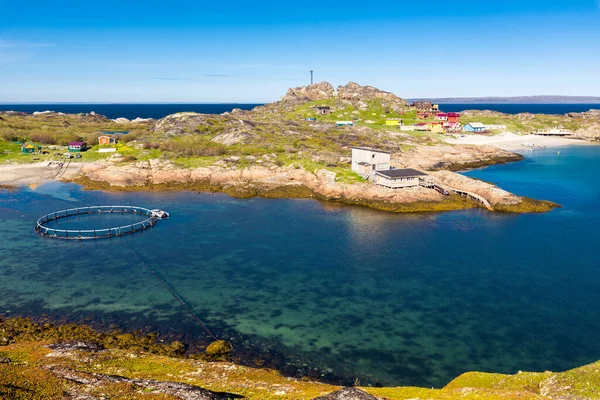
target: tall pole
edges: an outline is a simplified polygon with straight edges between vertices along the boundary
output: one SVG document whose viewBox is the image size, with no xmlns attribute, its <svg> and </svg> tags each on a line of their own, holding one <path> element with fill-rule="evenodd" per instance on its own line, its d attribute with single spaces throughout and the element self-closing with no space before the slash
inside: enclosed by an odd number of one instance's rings
<svg viewBox="0 0 600 400">
<path fill-rule="evenodd" d="M 314 82 L 313 81 L 313 70 L 310 71 L 311 77 L 311 86 Z"/>
</svg>

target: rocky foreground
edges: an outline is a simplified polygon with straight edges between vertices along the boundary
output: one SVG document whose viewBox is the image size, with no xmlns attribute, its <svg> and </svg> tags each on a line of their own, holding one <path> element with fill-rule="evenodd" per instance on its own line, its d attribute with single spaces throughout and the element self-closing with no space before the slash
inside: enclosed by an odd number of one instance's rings
<svg viewBox="0 0 600 400">
<path fill-rule="evenodd" d="M 374 388 L 357 386 L 344 388 L 311 380 L 287 378 L 272 370 L 252 368 L 213 359 L 208 355 L 191 359 L 156 354 L 150 349 L 145 350 L 139 343 L 117 348 L 94 342 L 69 339 L 76 330 L 73 326 L 59 327 L 64 339 L 34 339 L 43 335 L 44 327 L 34 325 L 38 333 L 32 332 L 19 340 L 0 343 L 0 398 L 13 400 L 57 399 L 98 400 L 103 399 L 218 400 L 224 399 L 362 400 L 441 399 L 600 399 L 600 362 L 560 373 L 548 372 L 537 373 L 523 372 L 511 375 L 471 372 L 461 375 L 439 390 L 413 387 Z M 0 331 L 0 336 L 6 335 L 10 320 Z M 116 335 L 115 342 L 122 338 Z"/>
</svg>

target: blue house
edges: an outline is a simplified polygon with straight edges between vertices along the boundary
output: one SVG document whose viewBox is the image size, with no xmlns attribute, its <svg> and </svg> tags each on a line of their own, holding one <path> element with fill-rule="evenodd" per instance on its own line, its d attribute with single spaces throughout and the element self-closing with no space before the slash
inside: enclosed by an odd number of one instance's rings
<svg viewBox="0 0 600 400">
<path fill-rule="evenodd" d="M 483 123 L 477 122 L 469 122 L 471 123 L 467 123 L 463 128 L 464 133 L 465 132 L 469 132 L 478 133 L 486 132 L 486 127 Z"/>
</svg>

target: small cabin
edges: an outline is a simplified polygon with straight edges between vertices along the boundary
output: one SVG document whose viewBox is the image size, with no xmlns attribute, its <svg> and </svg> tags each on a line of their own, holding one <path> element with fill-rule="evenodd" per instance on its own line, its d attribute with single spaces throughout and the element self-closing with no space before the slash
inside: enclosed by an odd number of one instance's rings
<svg viewBox="0 0 600 400">
<path fill-rule="evenodd" d="M 428 130 L 430 126 L 426 123 L 418 123 L 414 124 L 414 130 L 417 131 L 426 131 Z"/>
<path fill-rule="evenodd" d="M 362 175 L 369 174 L 378 170 L 386 170 L 390 168 L 390 160 L 391 156 L 389 152 L 369 148 L 359 147 L 352 147 L 352 171 L 353 171 Z"/>
<path fill-rule="evenodd" d="M 387 120 L 386 121 L 386 125 L 389 126 L 399 126 L 401 121 L 396 119 L 389 119 Z"/>
<path fill-rule="evenodd" d="M 24 154 L 32 154 L 36 153 L 41 150 L 41 146 L 31 145 L 33 144 L 28 143 L 24 143 L 21 147 L 21 153 Z"/>
<path fill-rule="evenodd" d="M 428 186 L 432 184 L 432 179 L 429 175 L 411 168 L 405 169 L 393 169 L 382 171 L 376 171 L 373 181 L 378 185 L 394 189 L 399 188 L 403 188 L 416 187 L 422 185 Z"/>
<path fill-rule="evenodd" d="M 460 121 L 461 115 L 460 113 L 450 112 L 452 113 L 447 113 L 447 117 L 446 120 L 450 123 L 459 123 Z"/>
<path fill-rule="evenodd" d="M 78 142 L 69 142 L 68 145 L 68 150 L 71 152 L 78 152 L 85 151 L 87 146 L 85 142 L 81 142 L 77 141 Z"/>
<path fill-rule="evenodd" d="M 467 132 L 480 133 L 486 132 L 486 127 L 483 123 L 479 122 L 471 122 L 466 124 L 463 128 L 463 132 Z"/>
<path fill-rule="evenodd" d="M 116 138 L 104 135 L 98 138 L 99 144 L 100 145 L 107 145 L 116 144 Z"/>
<path fill-rule="evenodd" d="M 417 115 L 417 119 L 429 119 L 431 117 L 431 113 L 427 112 L 418 112 Z"/>
<path fill-rule="evenodd" d="M 348 126 L 354 126 L 354 121 L 336 121 L 336 125 L 339 127 Z"/>
<path fill-rule="evenodd" d="M 435 120 L 440 121 L 447 121 L 448 119 L 448 114 L 446 113 L 439 113 L 435 115 Z"/>
<path fill-rule="evenodd" d="M 322 115 L 330 114 L 331 112 L 331 108 L 328 106 L 317 106 L 316 109 L 316 113 Z"/>
<path fill-rule="evenodd" d="M 311 122 L 315 122 L 316 120 L 316 118 L 312 117 L 309 117 L 305 118 L 305 120 Z"/>
</svg>

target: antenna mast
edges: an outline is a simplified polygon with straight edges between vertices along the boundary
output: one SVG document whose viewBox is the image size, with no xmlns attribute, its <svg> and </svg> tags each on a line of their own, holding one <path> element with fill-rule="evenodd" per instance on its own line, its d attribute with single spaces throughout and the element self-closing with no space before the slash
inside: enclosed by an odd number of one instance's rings
<svg viewBox="0 0 600 400">
<path fill-rule="evenodd" d="M 311 85 L 314 83 L 313 78 L 313 70 L 310 71 L 311 77 Z"/>
</svg>

